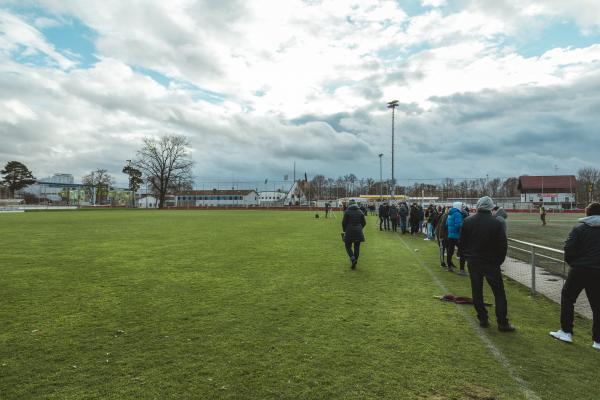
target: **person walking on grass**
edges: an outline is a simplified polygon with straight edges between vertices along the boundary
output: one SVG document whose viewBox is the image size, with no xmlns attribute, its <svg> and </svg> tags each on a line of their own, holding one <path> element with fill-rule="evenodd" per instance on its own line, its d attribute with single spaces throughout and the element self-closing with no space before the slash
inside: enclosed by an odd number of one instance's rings
<svg viewBox="0 0 600 400">
<path fill-rule="evenodd" d="M 355 200 L 350 200 L 349 205 L 343 216 L 342 223 L 342 227 L 344 234 L 344 241 L 346 250 L 351 262 L 351 268 L 355 269 L 360 253 L 360 244 L 365 241 L 363 229 L 366 224 L 366 219 L 364 214 L 357 205 Z"/>
<path fill-rule="evenodd" d="M 507 318 L 507 301 L 500 267 L 504 261 L 507 253 L 507 238 L 501 223 L 492 216 L 493 202 L 490 197 L 486 196 L 479 199 L 477 203 L 477 212 L 465 220 L 462 227 L 459 245 L 462 249 L 462 253 L 468 262 L 471 282 L 473 303 L 481 327 L 485 328 L 489 327 L 488 313 L 484 304 L 483 291 L 483 281 L 486 280 L 491 288 L 495 298 L 495 308 L 498 330 L 502 332 L 511 332 L 515 330 Z"/>
<path fill-rule="evenodd" d="M 600 203 L 591 203 L 586 209 L 586 217 L 579 220 L 580 224 L 572 229 L 565 243 L 564 250 L 564 259 L 569 264 L 570 269 L 561 294 L 561 330 L 549 333 L 553 338 L 569 343 L 573 342 L 574 305 L 581 291 L 585 289 L 586 294 L 592 309 L 593 315 L 592 347 L 600 351 Z"/>
<path fill-rule="evenodd" d="M 547 225 L 546 220 L 546 210 L 544 206 L 542 205 L 539 210 L 540 212 L 540 218 L 542 222 L 542 226 L 546 226 Z"/>
<path fill-rule="evenodd" d="M 459 243 L 461 232 L 461 228 L 463 223 L 462 204 L 461 202 L 454 202 L 453 207 L 449 210 L 446 222 L 447 228 L 447 237 L 448 237 L 446 250 L 447 254 L 447 264 L 448 272 L 454 272 L 455 268 L 456 268 L 452 260 L 456 247 L 461 254 Z M 464 255 L 460 254 L 461 255 L 459 263 L 461 275 L 466 276 L 465 267 L 466 261 Z"/>
</svg>

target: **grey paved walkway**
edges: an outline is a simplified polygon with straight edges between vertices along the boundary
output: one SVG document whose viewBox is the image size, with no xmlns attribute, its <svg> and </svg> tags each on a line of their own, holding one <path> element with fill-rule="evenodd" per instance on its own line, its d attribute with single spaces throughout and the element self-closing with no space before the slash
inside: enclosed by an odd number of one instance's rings
<svg viewBox="0 0 600 400">
<path fill-rule="evenodd" d="M 561 292 L 564 283 L 564 279 L 560 276 L 552 275 L 542 268 L 536 267 L 535 275 L 536 277 L 536 292 L 541 294 L 559 304 L 560 304 Z M 507 258 L 502 268 L 504 274 L 510 278 L 530 288 L 531 288 L 531 265 L 513 258 Z M 584 291 L 579 297 L 575 306 L 576 312 L 590 320 L 592 317 L 592 311 Z"/>
</svg>

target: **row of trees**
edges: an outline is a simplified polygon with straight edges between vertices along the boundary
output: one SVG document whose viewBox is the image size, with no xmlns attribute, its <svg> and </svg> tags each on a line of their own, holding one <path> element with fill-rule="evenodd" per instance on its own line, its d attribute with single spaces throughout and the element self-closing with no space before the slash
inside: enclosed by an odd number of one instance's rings
<svg viewBox="0 0 600 400">
<path fill-rule="evenodd" d="M 394 185 L 389 180 L 382 182 L 369 177 L 360 179 L 354 174 L 343 175 L 335 179 L 319 174 L 302 183 L 303 189 L 313 199 L 330 199 L 357 196 L 364 194 L 376 195 L 380 193 L 389 194 L 392 190 L 399 195 L 437 197 L 442 199 L 455 198 L 475 198 L 484 195 L 495 197 L 515 197 L 519 195 L 517 177 L 501 178 L 481 178 L 457 180 L 447 178 L 438 183 L 426 182 L 416 182 L 406 186 Z M 166 196 L 170 193 L 191 190 L 193 186 L 192 173 L 193 162 L 190 158 L 190 142 L 185 136 L 166 135 L 158 138 L 144 138 L 142 146 L 137 152 L 135 160 L 128 160 L 122 170 L 128 177 L 130 191 L 136 193 L 144 182 L 148 187 L 149 191 L 156 196 L 160 208 L 164 207 Z M 0 191 L 5 190 L 11 198 L 18 191 L 34 183 L 36 179 L 25 165 L 17 161 L 9 161 L 1 172 Z M 83 177 L 83 185 L 87 195 L 98 203 L 105 203 L 114 185 L 115 180 L 106 169 L 97 169 Z M 578 179 L 577 198 L 580 203 L 589 202 L 600 197 L 600 170 L 595 168 L 583 168 L 578 171 Z"/>
<path fill-rule="evenodd" d="M 128 176 L 128 189 L 134 193 L 138 191 L 142 184 L 146 183 L 150 192 L 156 196 L 159 208 L 163 208 L 167 194 L 193 189 L 192 171 L 193 163 L 190 158 L 190 142 L 185 136 L 166 135 L 159 138 L 144 138 L 142 148 L 136 152 L 136 160 L 127 160 L 127 164 L 123 167 L 122 172 Z M 83 177 L 83 183 L 93 194 L 99 203 L 105 200 L 114 184 L 114 178 L 104 169 L 98 169 Z"/>
<path fill-rule="evenodd" d="M 416 181 L 410 185 L 405 186 L 397 185 L 393 186 L 390 180 L 380 182 L 370 178 L 357 178 L 353 173 L 336 179 L 326 177 L 322 175 L 315 175 L 303 189 L 311 194 L 311 198 L 316 200 L 365 195 L 389 194 L 394 189 L 396 195 L 435 197 L 442 199 L 457 198 L 476 198 L 486 195 L 501 198 L 519 197 L 520 193 L 518 186 L 519 181 L 518 177 L 500 178 L 478 178 L 458 180 L 447 178 L 438 183 Z M 578 185 L 574 190 L 580 203 L 585 203 L 600 199 L 600 169 L 592 168 L 583 168 L 578 171 L 577 177 Z"/>
<path fill-rule="evenodd" d="M 476 197 L 485 194 L 498 197 L 511 197 L 518 196 L 518 178 L 514 177 L 503 179 L 497 178 L 489 179 L 485 178 L 467 179 L 458 182 L 450 178 L 444 179 L 441 183 L 421 182 L 415 182 L 409 186 L 392 185 L 390 180 L 380 182 L 370 178 L 358 179 L 353 173 L 336 179 L 328 178 L 323 175 L 316 175 L 309 182 L 308 189 L 314 199 L 329 199 L 339 197 L 350 197 L 362 195 L 368 195 L 389 194 L 394 188 L 395 194 L 401 195 L 435 197 L 443 198 Z"/>
</svg>

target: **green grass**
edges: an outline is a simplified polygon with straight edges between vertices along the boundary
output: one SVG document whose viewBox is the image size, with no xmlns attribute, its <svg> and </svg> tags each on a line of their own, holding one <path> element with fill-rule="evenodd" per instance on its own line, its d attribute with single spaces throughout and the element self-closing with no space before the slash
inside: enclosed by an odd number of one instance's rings
<svg viewBox="0 0 600 400">
<path fill-rule="evenodd" d="M 455 294 L 469 295 L 468 279 L 443 272 L 438 266 L 435 244 L 376 230 L 374 217 L 368 217 L 367 238 L 357 271 L 350 271 L 340 237 L 340 220 L 313 219 L 312 213 L 248 211 L 104 211 L 12 214 L 0 215 L 0 234 L 3 250 L 0 259 L 0 398 L 5 399 L 259 399 L 431 399 L 524 399 L 521 388 L 488 350 L 459 307 L 432 298 L 441 294 L 427 268 Z M 519 330 L 514 334 L 501 334 L 492 328 L 483 333 L 500 349 L 516 371 L 541 398 L 597 399 L 597 372 L 600 367 L 600 353 L 591 350 L 590 321 L 577 320 L 577 343 L 571 346 L 551 341 L 546 332 L 558 327 L 559 306 L 540 298 L 531 298 L 525 289 L 508 281 L 509 313 Z M 471 319 L 472 307 L 462 306 Z"/>
<path fill-rule="evenodd" d="M 547 221 L 547 226 L 542 226 L 539 214 L 535 213 L 530 214 L 524 213 L 510 213 L 507 221 L 508 225 L 508 237 L 560 250 L 563 250 L 565 241 L 572 228 L 578 223 L 578 219 L 584 216 L 584 214 L 548 214 L 546 219 Z M 537 264 L 553 274 L 564 276 L 568 273 L 568 267 L 564 262 L 555 261 L 542 257 L 538 257 Z M 509 249 L 509 256 L 529 262 L 531 257 L 528 253 L 512 249 Z M 562 260 L 562 256 L 558 253 L 542 250 L 537 250 L 538 254 L 546 255 L 556 259 Z M 530 250 L 525 246 L 517 245 L 521 247 Z"/>
<path fill-rule="evenodd" d="M 507 220 L 508 226 L 508 236 L 516 239 L 534 243 L 553 248 L 562 250 L 566 239 L 572 228 L 577 225 L 578 219 L 584 217 L 584 214 L 548 214 L 546 220 L 548 225 L 542 226 L 539 215 L 535 213 L 530 214 L 526 213 L 510 213 Z"/>
</svg>

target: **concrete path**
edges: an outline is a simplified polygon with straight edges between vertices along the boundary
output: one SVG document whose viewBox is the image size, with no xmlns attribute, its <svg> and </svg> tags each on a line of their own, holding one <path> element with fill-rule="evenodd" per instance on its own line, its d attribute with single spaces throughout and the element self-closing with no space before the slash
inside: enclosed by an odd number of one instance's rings
<svg viewBox="0 0 600 400">
<path fill-rule="evenodd" d="M 560 276 L 549 274 L 544 268 L 536 267 L 535 273 L 536 281 L 536 292 L 560 304 L 561 292 L 564 282 L 564 278 Z M 503 274 L 531 289 L 531 265 L 516 259 L 507 257 L 507 258 L 502 268 Z M 592 311 L 586 295 L 583 290 L 574 306 L 577 313 L 589 319 L 592 319 Z"/>
</svg>

